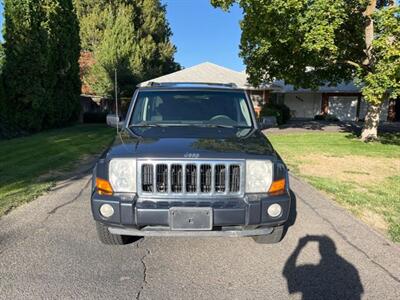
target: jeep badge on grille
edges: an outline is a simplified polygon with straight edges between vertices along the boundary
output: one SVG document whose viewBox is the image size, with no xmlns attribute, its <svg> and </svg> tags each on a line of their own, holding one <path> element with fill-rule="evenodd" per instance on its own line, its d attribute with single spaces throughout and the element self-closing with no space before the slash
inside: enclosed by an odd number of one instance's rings
<svg viewBox="0 0 400 300">
<path fill-rule="evenodd" d="M 200 154 L 198 153 L 185 153 L 184 156 L 184 158 L 199 158 L 200 156 Z"/>
</svg>

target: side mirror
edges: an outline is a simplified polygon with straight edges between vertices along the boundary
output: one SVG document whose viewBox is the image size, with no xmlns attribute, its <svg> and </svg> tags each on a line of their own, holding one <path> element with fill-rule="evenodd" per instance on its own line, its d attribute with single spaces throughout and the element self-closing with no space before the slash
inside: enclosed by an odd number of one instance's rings
<svg viewBox="0 0 400 300">
<path fill-rule="evenodd" d="M 122 128 L 124 124 L 124 121 L 120 121 L 120 117 L 114 114 L 108 114 L 106 118 L 106 122 L 108 126 L 116 128 L 118 124 L 118 128 Z"/>
<path fill-rule="evenodd" d="M 277 120 L 275 116 L 269 116 L 265 117 L 262 117 L 259 123 L 259 127 L 262 131 L 263 130 L 270 128 L 275 127 L 279 124 L 277 124 Z"/>
</svg>

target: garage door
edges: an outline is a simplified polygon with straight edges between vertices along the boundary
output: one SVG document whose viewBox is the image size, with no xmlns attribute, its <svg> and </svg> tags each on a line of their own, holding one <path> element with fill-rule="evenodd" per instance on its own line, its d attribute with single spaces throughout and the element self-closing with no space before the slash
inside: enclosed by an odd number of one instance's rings
<svg viewBox="0 0 400 300">
<path fill-rule="evenodd" d="M 292 118 L 301 118 L 312 119 L 316 115 L 320 113 L 321 107 L 321 94 L 317 93 L 301 93 L 297 94 L 286 94 L 284 97 L 284 104 L 290 108 L 291 112 Z"/>
<path fill-rule="evenodd" d="M 354 121 L 356 118 L 357 101 L 357 97 L 356 97 L 333 96 L 329 97 L 329 114 L 335 115 L 337 117 L 342 121 Z"/>
</svg>

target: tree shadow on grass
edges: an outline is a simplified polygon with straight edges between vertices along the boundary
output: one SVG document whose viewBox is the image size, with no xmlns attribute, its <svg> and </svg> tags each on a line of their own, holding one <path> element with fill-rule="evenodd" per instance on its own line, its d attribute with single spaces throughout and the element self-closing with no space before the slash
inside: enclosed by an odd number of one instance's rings
<svg viewBox="0 0 400 300">
<path fill-rule="evenodd" d="M 302 293 L 302 299 L 360 299 L 364 291 L 363 286 L 360 280 L 359 272 L 356 268 L 337 253 L 335 244 L 333 240 L 327 236 L 318 236 L 320 235 L 310 236 L 308 235 L 300 239 L 296 248 L 286 262 L 283 273 L 287 281 L 289 294 Z M 319 250 L 321 259 L 318 265 L 310 264 L 298 265 L 296 262 L 302 250 L 310 242 L 317 242 L 319 246 Z"/>
<path fill-rule="evenodd" d="M 381 133 L 378 133 L 378 141 L 376 141 L 382 143 L 380 144 L 391 145 L 395 145 L 400 146 L 400 132 L 385 132 Z M 346 134 L 346 138 L 351 140 L 360 138 L 360 134 L 356 134 L 352 133 L 347 135 Z"/>
<path fill-rule="evenodd" d="M 384 133 L 379 135 L 379 141 L 383 144 L 387 144 L 400 146 L 400 132 L 398 133 Z"/>
</svg>

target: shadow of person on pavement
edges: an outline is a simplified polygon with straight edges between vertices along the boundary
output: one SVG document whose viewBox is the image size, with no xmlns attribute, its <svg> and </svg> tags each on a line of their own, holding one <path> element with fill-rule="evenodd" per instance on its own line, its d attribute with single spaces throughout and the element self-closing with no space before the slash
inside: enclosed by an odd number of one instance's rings
<svg viewBox="0 0 400 300">
<path fill-rule="evenodd" d="M 298 245 L 286 262 L 283 273 L 287 281 L 289 294 L 300 292 L 303 296 L 302 299 L 360 299 L 363 292 L 363 287 L 357 270 L 353 265 L 337 254 L 334 241 L 327 236 L 305 236 L 299 240 Z M 318 265 L 311 264 L 297 265 L 296 262 L 302 250 L 308 242 L 318 242 L 321 259 Z"/>
</svg>

